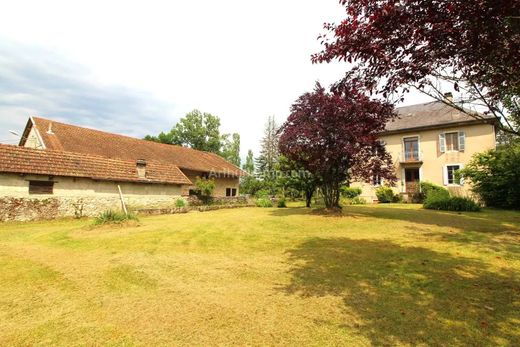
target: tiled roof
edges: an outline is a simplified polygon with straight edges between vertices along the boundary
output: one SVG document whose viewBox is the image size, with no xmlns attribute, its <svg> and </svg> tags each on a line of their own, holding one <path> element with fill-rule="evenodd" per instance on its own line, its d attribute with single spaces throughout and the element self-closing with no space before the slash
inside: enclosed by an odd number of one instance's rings
<svg viewBox="0 0 520 347">
<path fill-rule="evenodd" d="M 123 181 L 145 183 L 177 184 L 188 185 L 192 184 L 177 166 L 147 160 L 145 178 L 139 178 L 135 161 L 116 159 L 108 159 L 104 157 L 59 151 L 35 149 L 10 145 L 0 144 L 0 172 L 16 173 L 89 178 L 97 180 L 112 181 Z"/>
<path fill-rule="evenodd" d="M 134 160 L 142 159 L 172 164 L 184 169 L 196 171 L 222 173 L 234 176 L 242 176 L 246 173 L 216 154 L 173 145 L 163 144 L 96 130 L 62 123 L 38 117 L 33 117 L 35 125 L 47 149 L 89 154 L 112 158 L 128 160 Z M 49 126 L 52 128 L 49 133 Z"/>
<path fill-rule="evenodd" d="M 492 115 L 478 114 L 482 119 L 478 120 L 440 101 L 426 103 L 402 107 L 396 109 L 398 113 L 399 117 L 394 120 L 387 123 L 385 132 L 396 132 L 422 128 L 429 128 L 440 127 L 465 123 L 493 122 L 495 119 Z"/>
</svg>

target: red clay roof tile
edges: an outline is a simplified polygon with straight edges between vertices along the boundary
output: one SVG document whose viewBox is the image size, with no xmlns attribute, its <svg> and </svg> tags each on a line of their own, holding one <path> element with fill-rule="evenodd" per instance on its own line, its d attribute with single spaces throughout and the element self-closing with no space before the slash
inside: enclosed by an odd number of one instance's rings
<svg viewBox="0 0 520 347">
<path fill-rule="evenodd" d="M 0 172 L 76 177 L 89 178 L 97 180 L 168 184 L 191 185 L 191 181 L 187 178 L 177 166 L 153 161 L 147 161 L 145 178 L 138 177 L 136 162 L 131 160 L 109 159 L 104 157 L 52 150 L 45 150 L 0 144 Z"/>
<path fill-rule="evenodd" d="M 236 176 L 243 176 L 248 174 L 216 154 L 179 146 L 158 143 L 82 127 L 66 124 L 38 117 L 33 117 L 35 125 L 47 149 L 62 150 L 69 152 L 91 154 L 111 158 L 129 160 L 136 160 L 140 159 L 151 160 L 175 165 L 182 169 L 205 172 L 211 172 Z M 51 126 L 51 132 L 49 132 L 49 126 Z"/>
</svg>

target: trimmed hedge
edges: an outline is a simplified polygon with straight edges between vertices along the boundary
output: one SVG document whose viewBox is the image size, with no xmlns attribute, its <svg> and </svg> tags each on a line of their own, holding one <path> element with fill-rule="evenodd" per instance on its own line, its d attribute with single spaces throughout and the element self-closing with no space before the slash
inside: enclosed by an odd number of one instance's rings
<svg viewBox="0 0 520 347">
<path fill-rule="evenodd" d="M 475 212 L 480 211 L 480 206 L 476 202 L 469 198 L 463 197 L 451 197 L 443 192 L 441 191 L 431 191 L 426 198 L 423 206 L 427 209 L 441 210 L 454 211 L 462 211 Z"/>
<path fill-rule="evenodd" d="M 420 182 L 420 190 L 421 191 L 416 193 L 413 198 L 416 202 L 423 203 L 428 196 L 432 192 L 438 193 L 440 196 L 444 196 L 444 197 L 449 199 L 450 195 L 449 191 L 445 188 L 441 186 L 425 181 L 422 182 Z"/>
</svg>

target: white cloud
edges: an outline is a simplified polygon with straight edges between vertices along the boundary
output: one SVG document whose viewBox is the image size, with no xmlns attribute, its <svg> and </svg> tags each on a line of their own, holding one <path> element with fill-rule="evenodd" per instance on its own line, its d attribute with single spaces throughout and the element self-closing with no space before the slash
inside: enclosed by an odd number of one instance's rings
<svg viewBox="0 0 520 347">
<path fill-rule="evenodd" d="M 179 117 L 194 108 L 219 115 L 225 132 L 239 132 L 242 137 L 242 155 L 251 147 L 257 152 L 264 122 L 269 115 L 275 115 L 280 122 L 286 118 L 291 104 L 299 95 L 312 88 L 316 79 L 327 85 L 341 77 L 346 67 L 341 64 L 311 65 L 310 55 L 320 49 L 317 37 L 322 31 L 322 23 L 342 19 L 343 10 L 336 0 L 267 0 L 259 2 L 240 0 L 206 1 L 50 1 L 8 2 L 0 13 L 0 38 L 46 48 L 44 56 L 36 49 L 31 53 L 18 51 L 18 66 L 35 75 L 42 84 L 38 96 L 33 89 L 24 98 L 15 90 L 9 91 L 8 102 L 19 111 L 30 107 L 37 113 L 49 117 L 61 117 L 68 111 L 67 120 L 82 124 L 100 110 L 105 113 L 91 126 L 138 135 L 169 129 Z M 56 97 L 60 83 L 73 83 L 74 95 L 66 99 Z M 0 127 L 4 129 L 5 108 L 1 114 Z M 49 94 L 41 89 L 56 85 Z M 0 69 L 6 64 L 0 58 Z M 80 93 L 86 93 L 83 103 Z M 142 115 L 153 115 L 152 120 Z M 79 88 L 79 82 L 88 86 Z M 126 87 L 120 91 L 117 85 Z M 16 89 L 13 79 L 11 87 Z M 135 104 L 129 99 L 135 97 Z"/>
</svg>

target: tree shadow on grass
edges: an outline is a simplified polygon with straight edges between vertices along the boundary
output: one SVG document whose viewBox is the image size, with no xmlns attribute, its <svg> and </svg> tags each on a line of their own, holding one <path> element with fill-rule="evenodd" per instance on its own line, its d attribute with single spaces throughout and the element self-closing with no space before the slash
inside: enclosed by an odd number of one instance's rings
<svg viewBox="0 0 520 347">
<path fill-rule="evenodd" d="M 304 215 L 312 215 L 328 217 L 370 217 L 384 219 L 406 221 L 414 223 L 444 227 L 449 227 L 458 229 L 492 233 L 499 232 L 516 232 L 520 233 L 520 213 L 509 212 L 508 214 L 497 216 L 492 210 L 480 212 L 468 212 L 464 213 L 440 211 L 421 209 L 410 209 L 401 207 L 385 206 L 347 206 L 343 208 L 342 214 L 332 214 L 324 212 L 320 209 L 312 209 L 300 207 L 283 209 L 276 209 L 272 211 L 272 215 L 279 216 Z"/>
<path fill-rule="evenodd" d="M 359 320 L 359 327 L 344 321 L 344 327 L 355 330 L 376 345 L 410 344 L 443 345 L 520 345 L 520 284 L 517 274 L 491 272 L 482 261 L 439 253 L 425 248 L 405 247 L 386 241 L 354 240 L 346 238 L 325 239 L 315 238 L 288 252 L 288 258 L 292 268 L 290 285 L 279 289 L 286 293 L 306 297 L 338 296 L 342 298 L 344 310 Z"/>
</svg>

